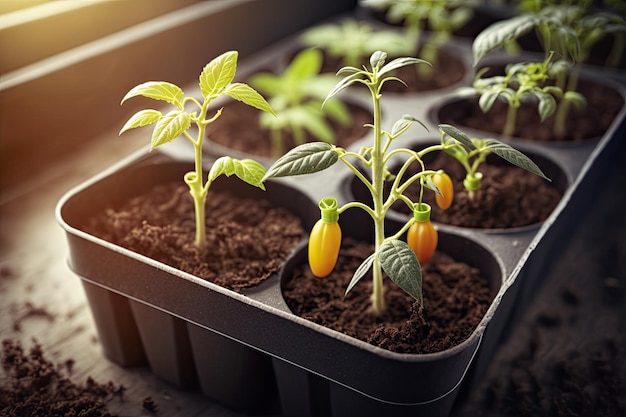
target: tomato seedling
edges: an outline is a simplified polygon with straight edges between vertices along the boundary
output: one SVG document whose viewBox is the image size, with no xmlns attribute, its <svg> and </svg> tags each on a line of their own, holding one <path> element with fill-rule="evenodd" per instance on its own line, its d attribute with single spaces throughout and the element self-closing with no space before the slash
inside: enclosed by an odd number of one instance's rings
<svg viewBox="0 0 626 417">
<path fill-rule="evenodd" d="M 476 191 L 480 189 L 483 176 L 479 168 L 489 155 L 494 154 L 514 165 L 524 169 L 549 181 L 550 180 L 536 164 L 527 156 L 523 153 L 507 144 L 494 139 L 483 139 L 471 138 L 464 133 L 456 129 L 451 126 L 447 126 L 445 130 L 441 129 L 441 143 L 445 152 L 452 156 L 459 161 L 466 171 L 466 175 L 463 181 L 463 186 L 468 192 L 469 199 L 473 199 Z M 459 141 L 465 145 L 469 140 L 473 145 L 472 149 L 466 146 L 453 146 Z M 444 185 L 439 188 L 445 190 Z"/>
<path fill-rule="evenodd" d="M 405 29 L 405 41 L 409 46 L 408 54 L 416 54 L 420 52 L 417 56 L 430 62 L 432 66 L 421 66 L 417 67 L 424 73 L 429 75 L 438 65 L 438 49 L 451 38 L 453 31 L 459 29 L 469 21 L 473 14 L 473 8 L 479 2 L 471 0 L 362 0 L 361 4 L 365 7 L 385 11 L 386 18 L 390 23 L 403 24 Z M 420 43 L 425 32 L 429 33 L 422 45 Z"/>
<path fill-rule="evenodd" d="M 305 31 L 299 38 L 302 43 L 308 46 L 321 49 L 330 57 L 341 60 L 342 66 L 349 66 L 360 67 L 376 50 L 385 49 L 391 56 L 400 56 L 411 52 L 404 36 L 396 31 L 392 30 L 375 29 L 370 23 L 349 18 L 337 23 L 329 23 L 315 26 Z"/>
<path fill-rule="evenodd" d="M 422 281 L 419 255 L 425 263 L 436 246 L 436 230 L 430 227 L 428 232 L 411 233 L 409 240 L 416 251 L 400 238 L 417 223 L 419 229 L 430 223 L 423 211 L 430 212 L 428 205 L 422 202 L 423 189 L 428 188 L 441 195 L 441 192 L 431 179 L 437 172 L 425 168 L 422 158 L 427 153 L 460 146 L 475 147 L 464 135 L 457 141 L 433 145 L 419 152 L 403 148 L 391 150 L 390 145 L 416 122 L 425 127 L 420 121 L 406 114 L 393 125 L 389 132 L 381 127 L 381 89 L 386 82 L 398 80 L 392 73 L 399 67 L 429 63 L 421 59 L 408 57 L 395 58 L 386 64 L 387 53 L 376 51 L 370 56 L 369 67 L 342 67 L 337 74 L 344 76 L 328 94 L 324 103 L 354 84 L 361 84 L 368 88 L 372 99 L 374 124 L 366 126 L 374 131 L 373 145 L 354 152 L 323 142 L 312 142 L 295 147 L 276 161 L 268 170 L 263 179 L 315 173 L 328 168 L 339 161 L 345 164 L 368 189 L 372 198 L 372 206 L 359 202 L 349 202 L 339 207 L 335 199 L 331 197 L 323 200 L 322 218 L 311 232 L 309 244 L 311 266 L 315 275 L 322 276 L 330 272 L 334 264 L 341 236 L 337 229 L 337 217 L 350 208 L 363 209 L 374 221 L 374 253 L 367 257 L 355 272 L 347 288 L 347 294 L 371 268 L 373 278 L 372 311 L 379 315 L 385 308 L 383 292 L 383 271 L 406 292 L 422 304 Z M 387 212 L 394 202 L 400 200 L 417 213 L 392 235 L 386 237 L 384 220 Z M 404 164 L 394 178 L 390 193 L 385 199 L 383 193 L 384 183 L 389 177 L 387 165 L 392 157 L 405 157 Z M 403 194 L 410 185 L 415 183 L 420 185 L 422 191 L 418 202 L 413 202 Z M 403 178 L 412 162 L 419 164 L 421 170 L 408 178 Z M 325 220 L 324 208 L 331 208 L 333 215 Z M 360 166 L 370 170 L 371 175 L 367 177 L 359 168 Z M 450 127 L 441 125 L 443 130 L 450 131 Z"/>
<path fill-rule="evenodd" d="M 205 183 L 203 172 L 202 149 L 206 126 L 219 118 L 223 109 L 218 109 L 209 118 L 209 104 L 220 96 L 227 96 L 268 113 L 275 114 L 268 102 L 253 88 L 243 83 L 233 83 L 236 72 L 238 51 L 229 51 L 215 58 L 205 66 L 199 77 L 199 87 L 204 101 L 198 101 L 195 97 L 187 96 L 181 88 L 172 83 L 160 81 L 152 81 L 140 84 L 130 90 L 122 99 L 121 104 L 133 97 L 142 96 L 157 100 L 161 100 L 174 105 L 175 109 L 165 114 L 158 110 L 152 109 L 141 110 L 133 115 L 120 130 L 120 134 L 130 129 L 145 126 L 155 123 L 151 140 L 150 151 L 181 136 L 185 137 L 193 144 L 195 152 L 195 170 L 187 173 L 184 178 L 194 202 L 196 226 L 195 245 L 202 246 L 206 241 L 205 218 L 205 207 L 206 197 L 210 186 L 216 178 L 223 174 L 229 176 L 234 175 L 249 184 L 264 189 L 262 179 L 266 171 L 259 162 L 249 159 L 238 160 L 227 156 L 219 158 L 212 164 Z M 196 138 L 189 133 L 192 123 L 196 125 Z M 193 112 L 186 109 L 188 104 L 197 107 Z"/>
<path fill-rule="evenodd" d="M 305 142 L 305 132 L 310 132 L 316 139 L 331 143 L 335 142 L 335 135 L 327 119 L 331 119 L 343 125 L 351 124 L 351 116 L 346 104 L 338 100 L 334 100 L 323 107 L 321 105 L 325 98 L 327 92 L 335 83 L 334 77 L 330 74 L 320 74 L 323 56 L 320 50 L 309 48 L 301 51 L 295 56 L 281 75 L 268 72 L 260 72 L 251 76 L 249 80 L 250 85 L 267 96 L 271 106 L 277 112 L 278 116 L 268 113 L 261 113 L 260 118 L 261 126 L 270 130 L 272 137 L 272 153 L 276 158 L 284 153 L 284 134 L 289 133 L 293 136 L 295 144 L 301 144 Z"/>
<path fill-rule="evenodd" d="M 606 10 L 591 13 L 591 1 L 587 0 L 577 2 L 552 0 L 542 1 L 531 0 L 522 2 L 521 14 L 493 24 L 482 31 L 475 39 L 472 46 L 475 66 L 487 54 L 493 50 L 515 42 L 519 37 L 532 31 L 537 35 L 544 52 L 545 60 L 553 53 L 567 62 L 568 70 L 555 72 L 552 78 L 556 86 L 562 90 L 563 97 L 556 110 L 554 126 L 554 133 L 557 138 L 563 137 L 565 132 L 566 117 L 571 105 L 584 103 L 577 91 L 580 69 L 580 65 L 588 59 L 592 48 L 599 40 L 610 34 L 614 35 L 613 49 L 608 58 L 609 63 L 619 62 L 626 43 L 626 20 L 619 13 Z"/>
<path fill-rule="evenodd" d="M 547 83 L 556 73 L 563 71 L 562 61 L 552 62 L 552 53 L 542 62 L 525 62 L 507 65 L 505 76 L 498 75 L 485 78 L 481 77 L 489 70 L 485 67 L 477 73 L 472 87 L 463 87 L 457 90 L 457 94 L 461 96 L 470 95 L 479 95 L 479 107 L 485 113 L 489 112 L 496 100 L 502 100 L 506 102 L 508 107 L 505 123 L 501 134 L 506 137 L 512 137 L 515 132 L 517 112 L 524 102 L 536 100 L 538 113 L 542 122 L 552 115 L 557 110 L 557 100 L 576 102 L 579 105 L 584 105 L 585 101 L 584 97 L 578 93 L 574 92 L 563 93 L 561 88 Z"/>
</svg>

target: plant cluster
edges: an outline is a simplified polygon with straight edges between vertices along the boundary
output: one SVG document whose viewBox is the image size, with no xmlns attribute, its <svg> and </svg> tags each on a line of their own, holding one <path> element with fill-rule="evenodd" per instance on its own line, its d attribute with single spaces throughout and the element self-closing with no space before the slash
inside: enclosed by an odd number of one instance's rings
<svg viewBox="0 0 626 417">
<path fill-rule="evenodd" d="M 438 49 L 451 38 L 453 31 L 459 29 L 469 21 L 473 14 L 473 8 L 480 2 L 473 0 L 361 0 L 361 4 L 365 7 L 385 11 L 386 18 L 390 23 L 403 24 L 405 31 L 405 40 L 409 48 L 408 52 L 428 61 L 436 68 L 438 61 Z M 432 71 L 431 67 L 420 66 L 422 70 L 428 72 Z M 422 35 L 428 30 L 429 35 L 424 41 Z"/>
<path fill-rule="evenodd" d="M 365 63 L 371 54 L 378 50 L 384 50 L 392 56 L 411 55 L 411 46 L 407 43 L 404 35 L 394 30 L 387 30 L 375 28 L 370 23 L 350 18 L 347 18 L 338 23 L 330 23 L 315 26 L 305 31 L 299 38 L 304 45 L 321 49 L 330 57 L 337 59 L 341 62 L 341 66 L 353 66 L 357 67 Z"/>
<path fill-rule="evenodd" d="M 341 214 L 352 208 L 364 210 L 374 222 L 374 251 L 356 270 L 346 290 L 347 294 L 371 269 L 373 282 L 372 311 L 379 315 L 385 308 L 383 289 L 383 270 L 398 286 L 422 304 L 422 280 L 420 264 L 428 261 L 437 248 L 438 234 L 430 220 L 430 206 L 422 201 L 424 189 L 433 190 L 438 196 L 436 202 L 442 208 L 449 207 L 453 199 L 451 179 L 444 172 L 427 169 L 423 160 L 426 154 L 437 151 L 447 151 L 462 161 L 479 160 L 470 168 L 475 178 L 477 167 L 487 153 L 493 152 L 532 172 L 545 177 L 539 168 L 520 152 L 495 140 L 474 141 L 453 126 L 440 124 L 442 139 L 440 144 L 430 146 L 420 151 L 391 147 L 393 143 L 416 122 L 425 127 L 420 121 L 406 114 L 388 130 L 383 129 L 381 122 L 381 89 L 386 82 L 401 81 L 393 75 L 394 70 L 408 65 L 427 64 L 424 60 L 408 57 L 395 58 L 386 64 L 387 53 L 376 51 L 370 56 L 369 67 L 358 68 L 349 66 L 340 69 L 337 74 L 344 76 L 328 94 L 327 101 L 354 84 L 363 84 L 370 92 L 373 108 L 373 124 L 367 126 L 374 132 L 373 145 L 354 152 L 323 142 L 312 142 L 295 147 L 280 158 L 268 169 L 263 179 L 309 174 L 325 170 L 340 161 L 366 186 L 372 196 L 372 205 L 351 201 L 340 206 L 334 197 L 326 197 L 320 203 L 321 217 L 311 231 L 309 242 L 309 262 L 312 272 L 319 277 L 327 276 L 334 267 L 341 245 L 341 231 L 338 221 Z M 395 233 L 386 236 L 384 222 L 387 212 L 396 201 L 402 201 L 412 210 L 413 216 Z M 404 162 L 395 176 L 389 173 L 388 165 L 392 158 L 403 158 Z M 419 201 L 412 201 L 404 193 L 414 183 L 420 187 Z M 409 167 L 415 163 L 420 165 L 420 171 L 406 178 Z M 383 191 L 386 180 L 393 182 L 386 198 Z M 370 171 L 369 177 L 361 171 L 362 166 Z M 406 232 L 406 243 L 402 238 Z"/>
<path fill-rule="evenodd" d="M 544 51 L 544 61 L 539 63 L 521 63 L 507 66 L 506 75 L 480 79 L 485 72 L 479 72 L 474 83 L 474 93 L 480 96 L 480 108 L 487 113 L 496 98 L 504 99 L 509 104 L 509 112 L 503 135 L 508 136 L 512 135 L 515 125 L 515 112 L 523 100 L 535 99 L 538 103 L 538 109 L 542 121 L 555 113 L 554 133 L 557 138 L 564 137 L 566 117 L 572 104 L 579 107 L 585 105 L 585 98 L 577 92 L 580 69 L 580 65 L 588 59 L 592 46 L 610 33 L 616 37 L 608 63 L 614 63 L 619 59 L 626 43 L 626 20 L 617 13 L 607 11 L 591 12 L 589 0 L 574 2 L 563 0 L 530 0 L 520 2 L 521 14 L 493 24 L 481 32 L 473 42 L 474 66 L 486 55 L 497 48 L 509 47 L 525 34 L 534 31 Z M 464 89 L 463 94 L 471 90 Z"/>
<path fill-rule="evenodd" d="M 266 112 L 261 113 L 259 121 L 262 127 L 270 130 L 272 137 L 272 155 L 278 157 L 284 153 L 285 134 L 291 134 L 297 145 L 304 143 L 306 131 L 310 133 L 314 138 L 330 143 L 335 143 L 335 135 L 327 119 L 333 120 L 344 126 L 351 123 L 351 115 L 346 104 L 339 100 L 333 100 L 325 106 L 320 106 L 325 98 L 325 93 L 335 84 L 334 75 L 320 73 L 323 59 L 322 52 L 314 48 L 308 48 L 301 51 L 294 57 L 282 74 L 278 75 L 270 72 L 258 72 L 249 78 L 250 85 L 266 96 L 276 114 Z"/>
</svg>

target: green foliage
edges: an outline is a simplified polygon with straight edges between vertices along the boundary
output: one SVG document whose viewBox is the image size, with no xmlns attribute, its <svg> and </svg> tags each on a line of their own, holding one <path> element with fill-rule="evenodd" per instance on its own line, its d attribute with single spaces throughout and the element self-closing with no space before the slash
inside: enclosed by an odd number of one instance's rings
<svg viewBox="0 0 626 417">
<path fill-rule="evenodd" d="M 318 48 L 324 51 L 330 56 L 341 60 L 343 66 L 360 67 L 374 51 L 384 49 L 392 56 L 399 56 L 411 52 L 404 36 L 396 31 L 390 30 L 376 29 L 369 23 L 349 18 L 337 23 L 331 23 L 315 26 L 304 32 L 300 37 L 301 42 L 310 47 Z"/>
<path fill-rule="evenodd" d="M 196 244 L 200 246 L 204 244 L 206 235 L 204 213 L 204 207 L 208 190 L 213 181 L 220 175 L 234 175 L 249 184 L 264 189 L 263 178 L 266 169 L 258 162 L 251 160 L 238 160 L 228 157 L 222 157 L 215 161 L 205 183 L 203 176 L 202 148 L 206 126 L 221 117 L 222 109 L 218 109 L 211 117 L 207 117 L 210 103 L 221 96 L 227 96 L 263 111 L 274 114 L 270 105 L 254 88 L 242 83 L 233 83 L 236 72 L 238 53 L 234 51 L 229 51 L 215 58 L 205 66 L 199 77 L 199 87 L 204 100 L 201 102 L 192 97 L 186 97 L 182 89 L 175 85 L 167 82 L 146 82 L 131 89 L 124 97 L 121 103 L 133 97 L 142 96 L 152 99 L 164 101 L 177 108 L 163 115 L 159 110 L 150 109 L 142 110 L 134 114 L 120 130 L 120 134 L 130 129 L 154 124 L 151 141 L 150 151 L 179 137 L 184 136 L 193 144 L 195 152 L 195 170 L 186 174 L 184 178 L 194 199 L 196 222 Z M 197 129 L 197 138 L 192 137 L 188 131 L 194 123 Z M 187 103 L 193 105 L 196 109 L 189 112 L 186 108 Z"/>
<path fill-rule="evenodd" d="M 562 89 L 549 83 L 558 74 L 568 69 L 563 61 L 551 62 L 552 53 L 544 62 L 526 62 L 511 64 L 506 67 L 506 74 L 481 78 L 488 69 L 485 68 L 478 72 L 472 87 L 463 87 L 456 92 L 460 95 L 479 95 L 479 107 L 485 113 L 489 112 L 496 100 L 504 100 L 508 105 L 507 119 L 502 134 L 508 137 L 514 134 L 517 111 L 524 102 L 535 101 L 537 105 L 537 110 L 542 122 L 554 114 L 557 109 L 557 100 L 573 102 L 580 106 L 585 104 L 585 98 L 578 93 L 569 91 L 565 96 Z"/>
<path fill-rule="evenodd" d="M 518 150 L 505 143 L 492 139 L 484 139 L 470 138 L 465 134 L 459 130 L 449 125 L 440 125 L 441 139 L 445 152 L 457 159 L 466 170 L 466 177 L 463 182 L 464 186 L 469 194 L 470 198 L 474 198 L 474 192 L 480 188 L 481 184 L 482 175 L 478 170 L 480 166 L 486 159 L 492 153 L 512 164 L 526 170 L 547 180 L 550 180 L 537 165 L 527 156 Z M 457 142 L 464 146 L 454 146 Z"/>
<path fill-rule="evenodd" d="M 406 41 L 410 47 L 409 54 L 416 54 L 421 46 L 421 53 L 419 57 L 429 61 L 436 67 L 438 60 L 438 48 L 450 39 L 454 30 L 459 29 L 469 21 L 473 15 L 473 8 L 481 2 L 475 0 L 361 0 L 361 4 L 365 7 L 385 11 L 387 20 L 392 23 L 404 24 Z M 429 34 L 423 45 L 419 44 L 422 36 L 427 30 Z M 431 70 L 427 67 L 419 67 L 426 70 Z"/>
<path fill-rule="evenodd" d="M 335 84 L 334 76 L 330 74 L 320 74 L 322 63 L 322 52 L 316 49 L 310 48 L 301 51 L 293 59 L 283 73 L 279 75 L 267 72 L 258 73 L 251 76 L 249 81 L 252 86 L 267 96 L 272 107 L 278 114 L 277 118 L 267 113 L 262 113 L 260 117 L 260 124 L 271 131 L 273 136 L 273 154 L 277 156 L 282 154 L 284 150 L 284 133 L 290 133 L 293 137 L 296 144 L 301 144 L 305 142 L 305 133 L 309 132 L 315 138 L 330 143 L 335 143 L 335 136 L 328 120 L 333 120 L 343 125 L 348 125 L 351 121 L 351 116 L 347 105 L 337 99 L 321 107 L 327 90 Z"/>
</svg>

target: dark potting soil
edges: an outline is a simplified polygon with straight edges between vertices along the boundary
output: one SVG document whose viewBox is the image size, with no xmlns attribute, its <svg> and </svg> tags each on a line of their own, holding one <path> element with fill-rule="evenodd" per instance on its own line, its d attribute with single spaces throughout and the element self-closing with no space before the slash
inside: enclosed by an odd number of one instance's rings
<svg viewBox="0 0 626 417">
<path fill-rule="evenodd" d="M 454 201 L 446 211 L 436 206 L 434 192 L 425 189 L 424 201 L 432 206 L 431 219 L 437 222 L 463 227 L 493 229 L 503 229 L 521 227 L 539 223 L 545 220 L 555 208 L 562 196 L 554 184 L 521 168 L 511 165 L 497 157 L 488 157 L 487 161 L 480 166 L 479 170 L 483 175 L 481 189 L 476 191 L 472 199 L 462 183 L 465 176 L 465 171 L 461 164 L 448 154 L 439 153 L 433 162 L 428 164 L 426 168 L 435 170 L 442 169 L 452 177 L 454 188 Z M 405 194 L 414 201 L 419 201 L 419 186 L 408 187 Z M 399 202 L 394 205 L 393 209 L 405 214 L 412 214 L 406 204 Z M 409 178 L 411 174 L 411 166 L 404 178 Z"/>
<path fill-rule="evenodd" d="M 108 208 L 86 226 L 87 231 L 108 241 L 227 288 L 235 290 L 259 284 L 277 270 L 286 257 L 302 239 L 304 232 L 298 218 L 285 209 L 271 206 L 269 201 L 239 198 L 227 193 L 210 190 L 206 205 L 206 224 L 207 244 L 201 248 L 195 245 L 195 217 L 192 199 L 185 184 L 176 182 L 159 186 L 150 191 L 131 200 L 119 209 Z"/>
<path fill-rule="evenodd" d="M 553 133 L 554 114 L 542 123 L 538 114 L 536 103 L 525 103 L 518 110 L 513 137 L 542 142 L 578 142 L 601 137 L 613 122 L 624 104 L 624 100 L 617 91 L 605 85 L 580 79 L 578 91 L 586 97 L 587 105 L 582 108 L 570 107 L 567 117 L 565 134 L 561 139 Z M 489 133 L 501 134 L 504 128 L 508 106 L 503 101 L 496 101 L 488 113 L 483 113 L 478 104 L 478 98 L 454 100 L 444 105 L 438 112 L 437 117 L 441 123 L 451 124 L 460 128 L 466 127 Z"/>
<path fill-rule="evenodd" d="M 235 151 L 272 159 L 276 159 L 296 145 L 291 134 L 284 133 L 283 150 L 276 155 L 272 155 L 272 136 L 270 131 L 259 126 L 259 110 L 239 102 L 230 102 L 224 105 L 224 111 L 218 120 L 207 127 L 207 136 L 211 141 Z M 333 120 L 327 120 L 336 137 L 335 145 L 346 148 L 366 135 L 369 131 L 362 126 L 372 122 L 371 111 L 347 102 L 353 120 L 349 125 L 344 126 Z M 305 142 L 320 141 L 307 131 Z M 205 145 L 210 148 L 211 143 Z"/>
<path fill-rule="evenodd" d="M 69 360 L 62 364 L 55 364 L 45 358 L 42 346 L 35 342 L 27 353 L 20 343 L 6 338 L 2 343 L 1 363 L 4 374 L 0 381 L 0 416 L 59 417 L 115 417 L 106 409 L 106 402 L 116 397 L 122 399 L 125 388 L 110 382 L 103 384 L 97 382 L 90 377 L 82 384 L 76 384 L 69 379 L 74 361 Z"/>
<path fill-rule="evenodd" d="M 386 309 L 383 314 L 378 315 L 371 313 L 371 273 L 365 277 L 344 297 L 345 292 L 354 272 L 363 260 L 373 252 L 372 245 L 344 237 L 337 265 L 330 275 L 321 279 L 312 275 L 307 264 L 294 269 L 292 276 L 283 283 L 283 291 L 287 304 L 294 313 L 306 319 L 383 348 L 400 353 L 429 353 L 441 351 L 459 344 L 470 336 L 486 312 L 493 298 L 487 279 L 480 275 L 480 271 L 464 263 L 458 262 L 445 253 L 436 252 L 432 259 L 422 266 L 424 308 L 385 276 L 384 280 Z"/>
</svg>

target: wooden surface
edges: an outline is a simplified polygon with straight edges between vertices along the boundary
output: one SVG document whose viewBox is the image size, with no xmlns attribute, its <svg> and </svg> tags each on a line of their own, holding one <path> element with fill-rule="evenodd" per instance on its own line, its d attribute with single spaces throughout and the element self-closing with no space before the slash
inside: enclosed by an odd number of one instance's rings
<svg viewBox="0 0 626 417">
<path fill-rule="evenodd" d="M 20 340 L 26 346 L 32 345 L 34 338 L 42 345 L 49 359 L 56 363 L 62 363 L 69 359 L 75 360 L 72 379 L 77 383 L 83 383 L 89 375 L 102 384 L 111 381 L 127 387 L 124 403 L 115 398 L 108 403 L 109 410 L 123 416 L 139 416 L 150 414 L 142 408 L 143 399 L 151 397 L 158 406 L 157 416 L 241 416 L 210 401 L 197 392 L 185 392 L 157 379 L 146 368 L 124 369 L 110 362 L 103 356 L 91 315 L 79 280 L 66 266 L 67 250 L 64 232 L 57 224 L 54 213 L 57 202 L 66 191 L 127 155 L 145 146 L 144 137 L 138 134 L 119 139 L 115 132 L 110 132 L 44 171 L 36 173 L 17 187 L 2 191 L 0 207 L 0 277 L 0 339 Z M 576 264 L 571 261 L 586 252 L 584 240 L 592 236 L 594 245 L 610 244 L 618 247 L 618 263 L 623 266 L 626 228 L 623 221 L 616 223 L 606 221 L 626 209 L 625 191 L 626 175 L 617 160 L 612 181 L 604 183 L 590 213 L 581 217 L 580 229 L 574 235 L 563 257 L 556 263 L 547 281 L 573 279 L 571 275 L 577 273 Z M 513 332 L 509 345 L 525 344 L 524 333 Z M 607 260 L 596 256 L 589 259 L 589 265 L 597 265 L 591 272 L 601 270 L 597 264 Z M 499 378 L 497 358 L 489 374 L 495 379 Z M 618 331 L 624 320 L 615 322 L 607 331 Z M 624 271 L 617 269 L 615 274 L 623 287 Z M 473 399 L 472 412 L 458 415 L 476 415 L 476 400 L 480 395 Z M 596 250 L 588 253 L 593 255 L 602 251 Z"/>
</svg>

